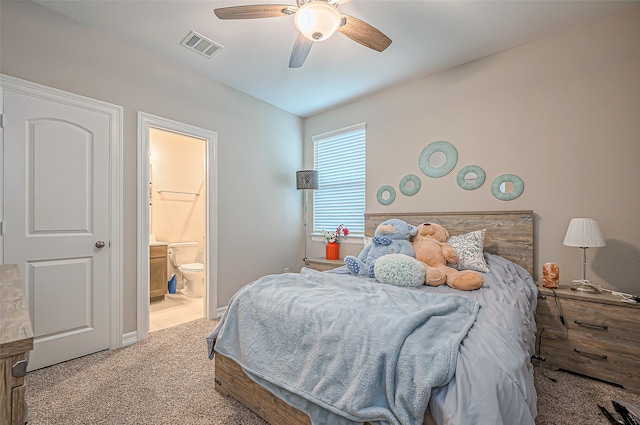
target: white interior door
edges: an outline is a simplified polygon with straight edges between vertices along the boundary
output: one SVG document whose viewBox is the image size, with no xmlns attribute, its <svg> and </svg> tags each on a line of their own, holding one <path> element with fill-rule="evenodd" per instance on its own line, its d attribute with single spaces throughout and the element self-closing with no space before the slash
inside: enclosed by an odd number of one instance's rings
<svg viewBox="0 0 640 425">
<path fill-rule="evenodd" d="M 24 282 L 34 333 L 34 349 L 31 354 L 29 366 L 32 370 L 105 349 L 110 347 L 110 197 L 110 139 L 113 135 L 109 116 L 88 107 L 4 90 L 4 187 L 5 203 L 4 232 L 4 263 L 15 263 L 19 265 Z"/>
</svg>

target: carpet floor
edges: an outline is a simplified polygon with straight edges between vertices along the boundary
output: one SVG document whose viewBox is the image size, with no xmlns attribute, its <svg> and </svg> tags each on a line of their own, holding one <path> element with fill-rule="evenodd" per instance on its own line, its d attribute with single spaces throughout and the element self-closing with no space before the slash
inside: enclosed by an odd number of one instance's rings
<svg viewBox="0 0 640 425">
<path fill-rule="evenodd" d="M 214 388 L 214 363 L 207 358 L 205 337 L 215 325 L 214 321 L 201 319 L 152 333 L 146 341 L 121 349 L 101 352 L 28 373 L 26 378 L 29 425 L 87 425 L 91 424 L 120 425 L 162 425 L 166 424 L 197 425 L 267 425 L 264 421 L 240 404 L 217 393 Z M 640 397 L 616 386 L 562 371 L 552 371 L 535 366 L 535 383 L 538 395 L 538 414 L 536 425 L 561 425 L 565 424 L 598 425 L 608 424 L 596 405 L 600 403 L 611 410 L 611 400 L 619 400 L 640 405 Z"/>
</svg>

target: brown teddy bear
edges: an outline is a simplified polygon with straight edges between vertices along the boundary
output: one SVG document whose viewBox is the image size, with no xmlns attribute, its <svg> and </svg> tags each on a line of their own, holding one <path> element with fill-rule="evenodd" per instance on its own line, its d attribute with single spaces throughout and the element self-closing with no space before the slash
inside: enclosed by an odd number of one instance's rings
<svg viewBox="0 0 640 425">
<path fill-rule="evenodd" d="M 410 241 L 415 251 L 415 258 L 421 261 L 425 266 L 425 284 L 432 286 L 439 286 L 446 283 L 450 287 L 461 290 L 473 290 L 482 286 L 484 282 L 483 276 L 479 273 L 475 271 L 467 270 L 460 271 L 447 266 L 447 262 L 454 264 L 458 262 L 458 256 L 454 249 L 446 242 L 449 238 L 449 234 L 447 230 L 439 224 L 431 223 L 424 223 L 417 226 L 417 234 L 410 239 Z"/>
</svg>

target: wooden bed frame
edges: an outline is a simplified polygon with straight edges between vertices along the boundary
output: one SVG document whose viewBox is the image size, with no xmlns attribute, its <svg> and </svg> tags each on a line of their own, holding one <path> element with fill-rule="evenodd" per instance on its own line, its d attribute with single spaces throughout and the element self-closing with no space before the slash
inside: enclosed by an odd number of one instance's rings
<svg viewBox="0 0 640 425">
<path fill-rule="evenodd" d="M 377 226 L 386 219 L 397 218 L 417 226 L 422 223 L 431 222 L 443 225 L 452 236 L 476 230 L 486 229 L 484 245 L 484 251 L 502 256 L 521 266 L 533 275 L 533 210 L 514 211 L 409 213 L 365 213 L 365 235 L 372 236 Z M 234 398 L 272 425 L 310 425 L 310 420 L 307 415 L 291 406 L 249 378 L 238 364 L 216 352 L 215 359 L 215 388 L 220 393 Z M 426 413 L 423 425 L 435 425 L 435 421 Z"/>
</svg>

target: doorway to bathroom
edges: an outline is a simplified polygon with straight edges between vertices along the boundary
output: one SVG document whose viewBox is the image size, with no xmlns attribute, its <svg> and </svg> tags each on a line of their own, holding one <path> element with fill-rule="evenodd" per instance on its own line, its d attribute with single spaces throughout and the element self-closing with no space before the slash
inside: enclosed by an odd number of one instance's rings
<svg viewBox="0 0 640 425">
<path fill-rule="evenodd" d="M 144 340 L 148 333 L 204 317 L 216 318 L 216 256 L 213 250 L 217 239 L 215 219 L 210 212 L 216 211 L 215 152 L 216 136 L 213 132 L 140 112 L 138 119 L 139 128 L 139 187 L 138 210 L 138 316 L 137 340 Z"/>
<path fill-rule="evenodd" d="M 149 128 L 149 188 L 150 300 L 149 333 L 204 317 L 204 278 L 206 266 L 205 256 L 206 229 L 205 208 L 207 201 L 207 191 L 205 179 L 206 157 L 206 140 L 158 128 Z"/>
</svg>

